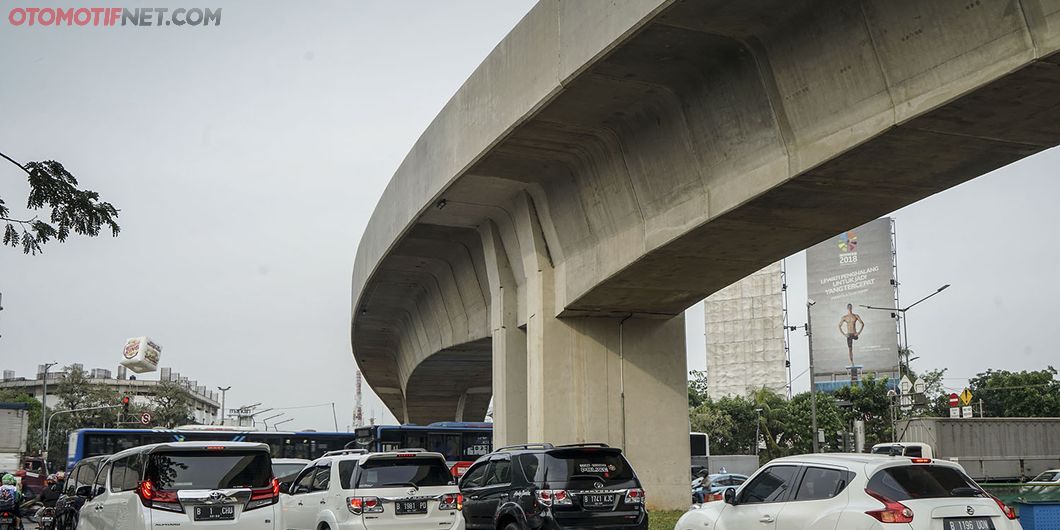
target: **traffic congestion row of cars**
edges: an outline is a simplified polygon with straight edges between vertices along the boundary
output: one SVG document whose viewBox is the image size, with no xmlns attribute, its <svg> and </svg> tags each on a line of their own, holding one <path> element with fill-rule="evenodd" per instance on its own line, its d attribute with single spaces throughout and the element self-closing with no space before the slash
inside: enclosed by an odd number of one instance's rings
<svg viewBox="0 0 1060 530">
<path fill-rule="evenodd" d="M 644 491 L 633 469 L 620 450 L 603 444 L 527 444 L 502 448 L 478 459 L 458 481 L 442 454 L 415 449 L 370 453 L 360 449 L 334 450 L 313 461 L 272 461 L 268 445 L 242 442 L 177 442 L 141 446 L 112 455 L 83 459 L 71 471 L 65 491 L 56 508 L 56 529 L 65 530 L 192 528 L 315 530 L 408 530 L 447 529 L 556 530 L 572 528 L 622 528 L 646 530 L 648 522 Z"/>
<path fill-rule="evenodd" d="M 645 492 L 633 468 L 619 449 L 602 444 L 527 444 L 500 448 L 476 460 L 458 481 L 441 454 L 414 448 L 370 453 L 360 449 L 335 450 L 313 461 L 272 461 L 268 445 L 242 442 L 181 442 L 141 446 L 109 456 L 84 459 L 71 470 L 65 494 L 56 507 L 56 527 L 62 530 L 189 528 L 317 530 L 485 530 L 648 529 Z M 678 521 L 676 530 L 795 529 L 1012 530 L 1021 528 L 1013 510 L 983 490 L 955 463 L 927 458 L 864 454 L 813 454 L 775 459 L 737 485 L 721 489 L 722 501 L 695 505 Z"/>
</svg>

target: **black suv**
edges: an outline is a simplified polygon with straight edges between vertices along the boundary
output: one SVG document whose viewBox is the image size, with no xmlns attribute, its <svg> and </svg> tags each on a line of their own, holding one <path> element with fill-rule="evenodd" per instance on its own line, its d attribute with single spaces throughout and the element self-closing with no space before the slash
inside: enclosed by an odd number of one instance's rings
<svg viewBox="0 0 1060 530">
<path fill-rule="evenodd" d="M 464 498 L 463 516 L 468 530 L 546 530 L 611 528 L 647 530 L 648 522 L 644 492 L 634 471 L 619 449 L 602 444 L 553 445 L 549 444 L 528 444 L 501 448 L 477 460 L 461 479 L 460 488 Z"/>
</svg>

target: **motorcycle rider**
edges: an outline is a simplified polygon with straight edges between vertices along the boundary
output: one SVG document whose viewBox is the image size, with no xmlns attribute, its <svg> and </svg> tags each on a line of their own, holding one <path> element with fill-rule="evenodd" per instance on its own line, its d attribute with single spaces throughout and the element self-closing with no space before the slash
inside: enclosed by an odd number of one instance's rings
<svg viewBox="0 0 1060 530">
<path fill-rule="evenodd" d="M 43 503 L 44 507 L 54 507 L 56 502 L 62 494 L 62 488 L 58 484 L 57 478 L 55 474 L 47 476 L 46 481 L 46 486 L 38 497 L 41 503 Z"/>
<path fill-rule="evenodd" d="M 15 528 L 21 529 L 22 525 L 20 509 L 20 506 L 24 499 L 21 492 L 17 489 L 15 477 L 7 472 L 0 480 L 0 503 L 9 504 L 11 506 L 2 506 L 5 511 L 9 511 L 14 516 L 15 522 Z"/>
</svg>

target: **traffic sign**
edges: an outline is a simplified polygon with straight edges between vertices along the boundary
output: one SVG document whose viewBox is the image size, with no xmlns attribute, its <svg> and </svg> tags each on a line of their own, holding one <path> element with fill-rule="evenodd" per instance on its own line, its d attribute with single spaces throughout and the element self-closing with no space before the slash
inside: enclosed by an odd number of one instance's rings
<svg viewBox="0 0 1060 530">
<path fill-rule="evenodd" d="M 913 392 L 917 394 L 924 394 L 926 391 L 926 385 L 922 379 L 919 379 L 914 382 L 913 388 Z"/>
<path fill-rule="evenodd" d="M 951 393 L 949 397 L 949 406 L 952 407 L 957 407 L 959 404 L 960 399 L 957 393 Z"/>
<path fill-rule="evenodd" d="M 972 395 L 969 389 L 965 388 L 962 392 L 959 397 L 961 405 L 969 405 L 972 399 Z"/>
<path fill-rule="evenodd" d="M 140 416 L 140 423 L 147 425 L 151 423 L 152 417 L 150 413 L 148 412 L 143 412 Z"/>
<path fill-rule="evenodd" d="M 900 388 L 902 394 L 907 394 L 911 392 L 913 384 L 907 375 L 903 375 L 900 381 Z"/>
<path fill-rule="evenodd" d="M 950 418 L 960 418 L 961 409 L 958 407 L 952 407 L 949 409 L 950 413 Z"/>
<path fill-rule="evenodd" d="M 973 416 L 973 407 L 969 406 L 965 406 L 961 407 L 961 414 L 963 418 L 972 418 Z"/>
</svg>

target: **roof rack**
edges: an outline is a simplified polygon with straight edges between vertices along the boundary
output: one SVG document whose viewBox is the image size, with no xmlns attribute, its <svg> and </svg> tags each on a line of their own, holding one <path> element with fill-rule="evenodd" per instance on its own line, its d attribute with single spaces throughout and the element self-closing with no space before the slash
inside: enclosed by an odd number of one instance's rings
<svg viewBox="0 0 1060 530">
<path fill-rule="evenodd" d="M 495 450 L 497 451 L 506 451 L 524 449 L 552 449 L 556 446 L 550 443 L 530 443 L 526 444 L 522 444 L 505 446 Z"/>
<path fill-rule="evenodd" d="M 368 451 L 364 449 L 345 449 L 327 452 L 322 456 L 325 457 L 354 454 L 368 454 Z"/>
<path fill-rule="evenodd" d="M 572 444 L 566 444 L 555 446 L 557 448 L 568 448 L 589 447 L 593 447 L 610 448 L 609 444 L 603 443 L 576 443 Z"/>
<path fill-rule="evenodd" d="M 422 448 L 401 448 L 385 452 L 392 453 L 419 453 L 428 452 Z"/>
</svg>

